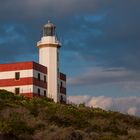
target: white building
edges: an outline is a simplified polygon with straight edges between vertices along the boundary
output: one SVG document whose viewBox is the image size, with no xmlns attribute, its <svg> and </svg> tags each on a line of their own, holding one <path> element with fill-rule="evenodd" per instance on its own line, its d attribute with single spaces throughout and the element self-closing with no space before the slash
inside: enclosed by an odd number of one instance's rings
<svg viewBox="0 0 140 140">
<path fill-rule="evenodd" d="M 38 41 L 37 46 L 39 49 L 39 64 L 35 62 L 21 62 L 9 64 L 0 64 L 0 89 L 4 89 L 12 92 L 16 94 L 21 94 L 28 97 L 41 96 L 46 96 L 53 99 L 56 102 L 66 102 L 66 75 L 62 73 L 59 72 L 59 52 L 61 47 L 61 43 L 57 40 L 56 36 L 55 27 L 49 20 L 48 22 L 44 27 L 43 32 L 43 36 L 39 42 Z"/>
</svg>

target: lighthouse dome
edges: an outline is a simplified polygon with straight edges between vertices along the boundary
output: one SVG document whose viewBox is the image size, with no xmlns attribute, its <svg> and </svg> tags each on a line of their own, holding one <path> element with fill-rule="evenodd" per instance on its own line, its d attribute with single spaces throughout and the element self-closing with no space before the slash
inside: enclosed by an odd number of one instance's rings
<svg viewBox="0 0 140 140">
<path fill-rule="evenodd" d="M 55 36 L 55 28 L 56 28 L 54 24 L 52 23 L 50 23 L 52 22 L 48 20 L 48 23 L 44 25 L 43 32 L 43 36 Z"/>
<path fill-rule="evenodd" d="M 47 28 L 52 28 L 56 26 L 49 20 L 48 19 L 48 23 L 43 26 Z"/>
</svg>

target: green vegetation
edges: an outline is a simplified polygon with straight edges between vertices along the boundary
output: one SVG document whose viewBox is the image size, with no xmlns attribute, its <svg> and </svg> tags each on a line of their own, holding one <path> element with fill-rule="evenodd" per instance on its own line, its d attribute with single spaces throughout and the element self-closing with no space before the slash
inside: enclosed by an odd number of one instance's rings
<svg viewBox="0 0 140 140">
<path fill-rule="evenodd" d="M 0 139 L 7 140 L 140 140 L 140 118 L 123 114 L 116 112 L 110 111 L 106 111 L 99 108 L 93 108 L 87 107 L 83 104 L 79 105 L 80 106 L 72 105 L 56 104 L 51 100 L 47 98 L 36 98 L 30 99 L 2 90 L 0 90 Z"/>
</svg>

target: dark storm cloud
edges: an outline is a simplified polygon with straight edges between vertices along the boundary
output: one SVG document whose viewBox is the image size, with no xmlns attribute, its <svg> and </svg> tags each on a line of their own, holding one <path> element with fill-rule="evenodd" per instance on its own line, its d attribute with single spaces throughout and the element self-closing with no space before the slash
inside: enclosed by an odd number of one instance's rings
<svg viewBox="0 0 140 140">
<path fill-rule="evenodd" d="M 15 57 L 17 56 L 24 55 L 25 53 L 25 58 L 28 53 L 37 53 L 37 49 L 35 49 L 36 42 L 40 39 L 41 35 L 42 25 L 46 23 L 48 18 L 53 19 L 58 26 L 60 30 L 60 35 L 65 34 L 61 37 L 65 40 L 72 35 L 71 30 L 78 26 L 81 23 L 75 24 L 74 25 L 75 19 L 75 15 L 83 14 L 87 15 L 91 13 L 95 13 L 101 9 L 104 8 L 108 7 L 108 3 L 110 3 L 110 0 L 106 0 L 105 2 L 102 0 L 99 3 L 98 0 L 88 0 L 88 2 L 83 0 L 74 1 L 74 0 L 69 1 L 63 0 L 39 0 L 41 1 L 35 0 L 15 0 L 9 1 L 11 0 L 4 0 L 6 1 L 1 1 L 0 10 L 0 30 L 3 30 L 3 26 L 8 23 L 10 26 L 14 26 L 14 30 L 18 30 L 17 32 L 13 32 L 11 37 L 3 31 L 4 32 L 0 32 L 0 37 L 1 45 L 0 43 L 1 53 L 0 51 L 1 55 L 0 54 L 1 61 L 5 61 L 5 59 L 10 61 L 17 58 Z M 3 58 L 8 52 L 8 58 Z M 18 38 L 11 39 L 17 35 L 18 33 Z M 24 28 L 25 29 L 21 28 L 18 26 L 24 26 Z M 11 48 L 14 47 L 14 50 L 8 48 Z M 69 47 L 68 45 L 66 48 Z M 79 40 L 79 38 L 76 39 Z M 19 46 L 20 43 L 20 48 Z"/>
<path fill-rule="evenodd" d="M 78 1 L 72 0 L 71 1 L 65 0 L 39 0 L 41 1 L 35 0 L 23 0 L 25 1 L 19 0 L 15 0 L 9 1 L 11 0 L 6 0 L 1 3 L 1 17 L 3 17 L 5 19 L 10 18 L 3 15 L 6 14 L 10 16 L 10 17 L 14 19 L 14 17 L 18 18 L 19 19 L 27 19 L 31 20 L 37 17 L 48 16 L 52 17 L 53 15 L 55 18 L 59 15 L 60 16 L 66 16 L 79 13 L 87 13 L 95 11 L 100 7 L 105 7 L 109 2 L 110 4 L 111 0 L 100 0 L 100 2 L 97 1 L 99 0 L 87 0 L 89 1 L 81 0 L 76 0 Z"/>
<path fill-rule="evenodd" d="M 0 61 L 1 63 L 5 62 L 20 61 L 22 56 L 23 58 L 26 53 L 26 55 L 30 54 L 31 56 L 31 53 L 29 52 L 35 53 L 35 51 L 34 47 L 30 47 L 31 41 L 33 39 L 29 39 L 28 36 L 26 29 L 24 26 L 16 24 L 5 24 L 0 27 Z M 24 57 L 23 59 L 25 59 Z"/>
<path fill-rule="evenodd" d="M 15 36 L 18 32 L 18 38 L 15 38 L 13 42 L 9 40 L 8 36 L 5 32 L 1 31 L 0 36 L 1 60 L 4 54 L 6 55 L 7 51 L 9 51 L 9 56 L 7 59 L 11 60 L 17 56 L 29 54 L 37 54 L 37 49 L 35 48 L 36 42 L 40 39 L 41 35 L 42 25 L 46 22 L 48 18 L 52 19 L 55 23 L 57 25 L 60 38 L 64 46 L 63 50 L 68 52 L 75 51 L 81 55 L 85 61 L 88 61 L 87 65 L 91 65 L 94 61 L 98 66 L 113 67 L 126 67 L 124 68 L 139 70 L 140 68 L 139 62 L 140 56 L 140 20 L 139 15 L 140 11 L 139 9 L 140 1 L 136 0 L 120 0 L 116 1 L 108 0 L 76 0 L 78 1 L 72 0 L 71 1 L 65 0 L 23 0 L 25 1 L 19 0 L 2 0 L 0 7 L 0 31 L 6 23 L 8 23 L 15 26 L 15 30 L 19 30 L 15 34 L 15 31 L 12 36 Z M 15 50 L 9 50 L 9 47 L 15 46 Z M 19 27 L 20 26 L 24 26 L 24 29 Z M 22 45 L 19 47 L 19 43 Z"/>
<path fill-rule="evenodd" d="M 92 20 L 92 19 L 98 15 L 94 14 L 91 17 L 91 20 L 85 20 L 86 16 L 81 16 L 77 21 L 77 26 L 79 22 L 82 22 L 79 27 L 80 28 L 75 28 L 76 30 L 73 34 L 75 33 L 75 39 L 77 35 L 79 39 L 75 44 L 75 40 L 69 39 L 69 40 L 67 44 L 67 47 L 69 43 L 73 46 L 72 50 L 79 52 L 87 61 L 98 62 L 98 66 L 99 65 L 110 67 L 124 67 L 129 69 L 138 70 L 140 69 L 139 61 L 140 57 L 140 23 L 139 12 L 140 14 L 139 6 L 140 2 L 138 1 L 126 1 L 128 2 L 124 1 L 118 2 L 120 1 L 116 1 L 112 2 L 109 9 L 99 13 L 98 16 L 102 18 L 98 21 Z M 76 45 L 78 44 L 79 46 Z"/>
</svg>

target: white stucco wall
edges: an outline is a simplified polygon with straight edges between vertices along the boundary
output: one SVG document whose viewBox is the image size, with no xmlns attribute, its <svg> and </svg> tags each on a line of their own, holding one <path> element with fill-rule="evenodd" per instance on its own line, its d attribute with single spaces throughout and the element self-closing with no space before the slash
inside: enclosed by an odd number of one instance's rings
<svg viewBox="0 0 140 140">
<path fill-rule="evenodd" d="M 20 92 L 21 94 L 24 93 L 33 93 L 33 85 L 26 85 L 22 86 L 14 86 L 4 87 L 0 87 L 0 89 L 2 89 L 15 93 L 15 88 L 20 88 Z"/>
<path fill-rule="evenodd" d="M 34 84 L 33 89 L 34 93 L 38 94 L 38 87 L 40 90 L 40 95 L 44 96 L 44 89 L 46 92 L 46 96 L 48 94 L 47 91 L 47 89 L 39 87 L 40 86 L 35 86 Z"/>
<path fill-rule="evenodd" d="M 33 77 L 33 70 L 31 69 L 29 70 L 24 70 L 12 71 L 0 72 L 0 79 L 14 79 L 15 77 L 15 72 L 20 72 L 20 77 L 24 78 L 29 77 Z"/>
<path fill-rule="evenodd" d="M 2 80 L 4 80 L 5 83 L 7 81 L 5 80 L 11 79 L 15 79 L 15 72 L 19 72 L 20 74 L 20 78 L 30 78 L 35 77 L 33 78 L 38 78 L 38 73 L 40 73 L 40 80 L 44 81 L 44 76 L 46 76 L 46 83 L 47 81 L 47 74 L 45 74 L 36 70 L 30 69 L 28 70 L 24 70 L 12 71 L 0 72 L 0 80 L 4 81 Z M 11 92 L 15 93 L 15 88 L 20 88 L 20 92 L 21 94 L 24 93 L 38 93 L 38 89 L 39 87 L 41 92 L 40 95 L 44 95 L 44 90 L 46 90 L 46 95 L 47 93 L 47 85 L 46 88 L 42 88 L 38 86 L 28 85 L 20 85 L 18 86 L 3 86 L 5 87 L 0 86 L 0 89 L 4 89 Z M 20 80 L 19 81 L 20 83 Z"/>
<path fill-rule="evenodd" d="M 59 99 L 58 93 L 59 95 L 58 86 L 58 62 L 57 57 L 58 59 L 57 53 L 58 55 L 57 51 L 58 51 L 57 45 L 59 45 L 55 37 L 54 36 L 52 37 L 42 37 L 41 41 L 38 43 L 39 51 L 39 63 L 42 65 L 46 66 L 48 69 L 48 75 L 47 79 L 48 83 L 48 96 L 52 97 L 56 103 L 57 101 L 58 103 Z M 42 46 L 43 44 L 43 48 Z M 57 46 L 54 46 L 55 45 Z"/>
<path fill-rule="evenodd" d="M 40 79 L 44 81 L 44 77 L 45 75 L 47 80 L 47 74 L 45 74 L 36 70 L 30 69 L 28 70 L 24 70 L 12 71 L 0 72 L 0 80 L 5 79 L 14 79 L 15 77 L 15 72 L 20 72 L 20 78 L 32 77 L 37 78 L 38 78 L 38 73 L 40 73 Z"/>
</svg>

